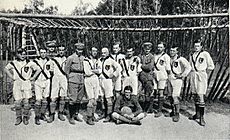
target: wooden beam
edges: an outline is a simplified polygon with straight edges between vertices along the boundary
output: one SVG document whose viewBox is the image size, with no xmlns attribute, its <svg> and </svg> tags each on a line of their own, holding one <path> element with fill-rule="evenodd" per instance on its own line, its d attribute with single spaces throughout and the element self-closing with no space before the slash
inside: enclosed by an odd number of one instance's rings
<svg viewBox="0 0 230 140">
<path fill-rule="evenodd" d="M 195 14 L 177 15 L 147 15 L 139 16 L 141 15 L 127 16 L 123 16 L 105 15 L 90 15 L 80 16 L 74 15 L 76 16 L 58 15 L 53 15 L 35 14 L 22 14 L 4 13 L 0 13 L 0 17 L 17 18 L 44 18 L 61 19 L 112 19 L 117 20 L 124 19 L 128 20 L 135 19 L 160 19 L 181 18 L 200 18 L 217 17 L 227 17 L 230 15 L 227 13 L 223 13 L 205 14 Z"/>
</svg>

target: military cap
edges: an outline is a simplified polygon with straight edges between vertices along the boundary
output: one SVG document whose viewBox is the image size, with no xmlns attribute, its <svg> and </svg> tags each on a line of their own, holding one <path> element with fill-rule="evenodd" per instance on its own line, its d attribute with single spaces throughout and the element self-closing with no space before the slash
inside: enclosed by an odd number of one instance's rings
<svg viewBox="0 0 230 140">
<path fill-rule="evenodd" d="M 154 45 L 150 42 L 146 42 L 141 46 L 144 48 L 149 47 L 147 48 L 152 48 L 152 45 Z"/>
<path fill-rule="evenodd" d="M 56 41 L 54 40 L 52 41 L 47 41 L 46 44 L 47 47 L 56 47 Z"/>
<path fill-rule="evenodd" d="M 82 43 L 77 43 L 73 45 L 77 48 L 75 49 L 78 49 L 83 50 L 85 45 Z"/>
</svg>

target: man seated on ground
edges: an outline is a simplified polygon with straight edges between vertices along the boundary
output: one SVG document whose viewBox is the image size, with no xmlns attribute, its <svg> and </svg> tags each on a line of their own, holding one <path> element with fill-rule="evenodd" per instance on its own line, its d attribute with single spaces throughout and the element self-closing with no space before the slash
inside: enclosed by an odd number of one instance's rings
<svg viewBox="0 0 230 140">
<path fill-rule="evenodd" d="M 132 124 L 141 125 L 141 124 L 140 120 L 144 118 L 146 115 L 143 111 L 137 99 L 132 94 L 133 90 L 131 86 L 126 86 L 124 89 L 124 94 L 123 94 L 120 96 L 118 98 L 115 103 L 114 110 L 114 111 L 112 114 L 113 119 L 116 120 L 116 124 L 125 123 Z"/>
</svg>

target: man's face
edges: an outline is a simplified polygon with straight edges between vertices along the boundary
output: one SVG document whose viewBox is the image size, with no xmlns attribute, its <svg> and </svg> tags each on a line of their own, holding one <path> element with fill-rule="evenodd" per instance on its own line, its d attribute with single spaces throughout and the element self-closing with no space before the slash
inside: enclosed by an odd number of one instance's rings
<svg viewBox="0 0 230 140">
<path fill-rule="evenodd" d="M 83 55 L 83 49 L 80 49 L 76 48 L 76 53 L 79 55 Z"/>
<path fill-rule="evenodd" d="M 194 46 L 194 51 L 197 52 L 201 51 L 202 48 L 201 43 L 195 43 Z"/>
<path fill-rule="evenodd" d="M 151 50 L 150 47 L 144 47 L 144 52 L 147 56 L 149 54 Z"/>
<path fill-rule="evenodd" d="M 173 57 L 178 54 L 178 52 L 177 48 L 171 48 L 170 51 L 170 56 Z"/>
<path fill-rule="evenodd" d="M 23 60 L 21 61 L 25 60 L 26 56 L 26 52 L 22 51 L 24 52 L 17 53 L 17 57 L 21 60 Z"/>
<path fill-rule="evenodd" d="M 165 48 L 163 44 L 158 44 L 157 49 L 157 50 L 159 53 L 163 52 Z"/>
<path fill-rule="evenodd" d="M 44 59 L 44 57 L 45 59 L 47 55 L 47 51 L 42 49 L 40 51 L 40 57 Z"/>
<path fill-rule="evenodd" d="M 125 98 L 130 99 L 131 97 L 131 91 L 129 90 L 125 90 L 127 91 L 124 91 Z"/>
<path fill-rule="evenodd" d="M 113 52 L 114 54 L 118 54 L 120 50 L 120 48 L 119 44 L 115 44 L 117 45 L 113 45 Z"/>
<path fill-rule="evenodd" d="M 98 49 L 94 47 L 93 47 L 91 51 L 91 54 L 94 58 L 97 57 L 98 51 Z"/>
<path fill-rule="evenodd" d="M 65 52 L 65 48 L 63 47 L 59 47 L 58 49 L 58 53 L 60 56 L 64 56 Z"/>
<path fill-rule="evenodd" d="M 106 58 L 109 54 L 109 53 L 108 49 L 102 49 L 102 55 L 101 53 L 102 57 L 102 58 Z"/>
<path fill-rule="evenodd" d="M 130 58 L 132 57 L 134 53 L 133 48 L 129 48 L 131 49 L 127 49 L 126 51 L 126 55 L 129 59 Z"/>
</svg>

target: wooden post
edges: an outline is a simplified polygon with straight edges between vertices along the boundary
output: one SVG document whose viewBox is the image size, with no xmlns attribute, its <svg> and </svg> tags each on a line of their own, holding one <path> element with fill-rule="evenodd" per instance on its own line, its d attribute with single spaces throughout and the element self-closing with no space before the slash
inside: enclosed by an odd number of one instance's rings
<svg viewBox="0 0 230 140">
<path fill-rule="evenodd" d="M 0 74 L 1 84 L 0 82 L 1 86 L 1 87 L 0 91 L 1 89 L 0 94 L 1 92 L 0 99 L 1 104 L 3 101 L 4 87 L 4 83 L 3 85 L 4 79 L 4 75 L 3 68 L 4 70 L 3 66 L 4 68 L 3 61 L 3 26 L 1 22 L 0 23 L 0 39 L 2 39 L 0 42 L 0 65 L 1 69 Z"/>
</svg>

